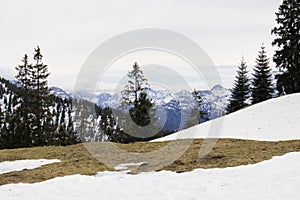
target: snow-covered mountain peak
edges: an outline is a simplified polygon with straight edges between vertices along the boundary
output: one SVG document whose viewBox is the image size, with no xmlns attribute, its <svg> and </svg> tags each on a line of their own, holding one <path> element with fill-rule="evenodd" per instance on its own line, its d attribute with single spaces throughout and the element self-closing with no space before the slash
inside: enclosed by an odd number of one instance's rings
<svg viewBox="0 0 300 200">
<path fill-rule="evenodd" d="M 62 89 L 58 87 L 53 87 L 55 86 L 51 87 L 50 88 L 50 93 L 56 96 L 58 96 L 62 98 L 66 98 L 68 99 L 72 98 L 72 95 L 68 93 Z"/>
<path fill-rule="evenodd" d="M 223 97 L 221 96 L 225 96 L 231 92 L 227 89 L 226 89 L 222 86 L 218 84 L 219 85 L 216 85 L 209 91 L 216 96 Z"/>
</svg>

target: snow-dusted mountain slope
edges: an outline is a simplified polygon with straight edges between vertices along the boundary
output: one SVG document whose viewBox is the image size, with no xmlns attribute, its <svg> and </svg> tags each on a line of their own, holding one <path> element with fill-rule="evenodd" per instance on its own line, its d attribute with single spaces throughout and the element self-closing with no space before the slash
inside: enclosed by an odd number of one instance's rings
<svg viewBox="0 0 300 200">
<path fill-rule="evenodd" d="M 146 91 L 149 97 L 155 102 L 155 106 L 157 111 L 157 117 L 163 115 L 159 112 L 165 112 L 167 116 L 166 121 L 164 125 L 164 129 L 171 131 L 181 129 L 180 124 L 181 120 L 185 121 L 188 117 L 188 113 L 195 107 L 195 100 L 190 91 L 183 90 L 175 93 L 173 93 L 167 90 L 156 90 L 150 89 Z M 202 90 L 198 91 L 199 95 L 203 98 L 203 103 L 200 109 L 206 112 L 208 119 L 214 119 L 221 116 L 225 113 L 225 109 L 227 105 L 230 95 L 230 91 L 224 88 L 220 85 L 216 85 L 210 90 Z M 120 101 L 121 95 L 118 93 L 109 92 L 111 93 L 98 93 L 93 96 L 85 97 L 81 97 L 92 101 L 102 107 L 106 107 L 117 108 L 120 106 Z"/>
<path fill-rule="evenodd" d="M 203 110 L 209 113 L 209 119 L 214 119 L 223 115 L 225 114 L 226 108 L 227 105 L 231 94 L 230 90 L 225 88 L 220 85 L 216 85 L 210 90 L 206 90 L 198 91 L 203 100 L 203 104 L 202 109 Z"/>
<path fill-rule="evenodd" d="M 50 93 L 57 97 L 54 98 L 53 106 L 51 106 L 51 110 L 56 113 L 53 119 L 55 126 L 59 127 L 64 126 L 67 132 L 71 135 L 77 135 L 83 141 L 103 141 L 105 138 L 104 134 L 101 132 L 99 124 L 100 118 L 100 108 L 93 103 L 80 98 L 70 93 L 66 92 L 62 89 L 57 87 L 51 87 Z M 10 114 L 20 105 L 20 99 L 17 94 L 21 90 L 17 86 L 17 81 L 10 81 L 0 77 L 0 109 L 6 116 L 6 112 Z M 6 124 L 9 126 L 9 123 Z"/>
<path fill-rule="evenodd" d="M 73 98 L 72 94 L 69 93 L 58 87 L 50 87 L 50 93 L 54 95 L 55 96 L 57 96 L 63 98 L 63 99 L 66 98 L 68 99 Z"/>
<path fill-rule="evenodd" d="M 214 118 L 220 116 L 223 111 L 227 105 L 227 102 L 230 96 L 230 91 L 220 85 L 216 85 L 210 90 L 199 90 L 198 93 L 202 97 L 203 101 L 203 109 L 209 113 L 210 118 Z M 191 109 L 194 105 L 194 99 L 190 91 L 183 90 L 175 93 L 173 93 L 167 90 L 153 90 L 151 89 L 147 91 L 148 96 L 155 102 L 156 107 L 161 107 L 168 108 L 168 104 L 174 104 L 174 101 L 178 103 L 179 109 L 186 110 Z M 120 101 L 121 95 L 117 93 L 101 93 L 96 95 L 97 102 L 96 102 L 99 106 L 104 107 L 108 106 L 112 108 L 116 108 L 120 105 Z"/>
<path fill-rule="evenodd" d="M 177 139 L 192 138 L 210 138 L 208 137 L 233 138 L 270 141 L 289 140 L 300 139 L 300 93 L 297 93 L 276 98 L 254 105 L 231 114 L 190 128 L 153 141 L 165 141 Z M 213 130 L 216 126 L 223 126 L 219 133 L 219 134 Z"/>
<path fill-rule="evenodd" d="M 1 198 L 8 200 L 18 200 L 45 199 L 82 200 L 82 199 L 95 200 L 108 200 L 112 199 L 117 200 L 129 200 L 136 199 L 151 200 L 182 199 L 186 200 L 191 199 L 208 199 L 212 200 L 227 199 L 235 200 L 248 199 L 254 199 L 291 200 L 300 199 L 300 195 L 299 191 L 300 185 L 300 153 L 290 153 L 280 157 L 274 157 L 273 159 L 252 165 L 234 167 L 222 169 L 197 169 L 193 171 L 184 173 L 176 173 L 168 171 L 152 172 L 141 173 L 136 175 L 127 174 L 123 172 L 101 172 L 94 176 L 75 175 L 57 178 L 40 183 L 28 184 L 13 184 L 0 186 L 0 190 Z"/>
</svg>

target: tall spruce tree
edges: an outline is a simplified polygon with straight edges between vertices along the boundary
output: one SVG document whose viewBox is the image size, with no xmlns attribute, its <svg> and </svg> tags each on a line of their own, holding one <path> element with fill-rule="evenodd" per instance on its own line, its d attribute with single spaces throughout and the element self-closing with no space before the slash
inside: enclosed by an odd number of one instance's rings
<svg viewBox="0 0 300 200">
<path fill-rule="evenodd" d="M 144 75 L 138 64 L 135 61 L 132 71 L 129 71 L 127 75 L 129 79 L 127 84 L 122 92 L 122 96 L 121 101 L 122 105 L 128 108 L 129 108 L 129 112 L 132 119 L 137 125 L 141 126 L 145 126 L 149 124 L 151 120 L 149 111 L 154 105 L 152 101 L 152 100 L 147 97 L 147 93 L 145 92 L 149 87 L 147 80 Z"/>
<path fill-rule="evenodd" d="M 129 79 L 127 84 L 124 89 L 121 93 L 122 93 L 121 103 L 126 106 L 132 105 L 134 102 L 138 101 L 139 95 L 142 92 L 146 90 L 149 86 L 147 78 L 145 78 L 145 77 L 137 62 L 136 61 L 133 65 L 133 69 L 130 71 L 129 71 L 127 75 Z"/>
<path fill-rule="evenodd" d="M 50 91 L 48 87 L 48 83 L 47 79 L 50 74 L 48 71 L 48 67 L 43 63 L 42 59 L 43 57 L 40 49 L 38 45 L 34 50 L 34 59 L 35 63 L 30 66 L 30 80 L 31 80 L 30 84 L 32 91 L 30 100 L 32 110 L 34 118 L 33 123 L 32 132 L 33 130 L 33 141 L 36 146 L 47 145 L 50 143 L 51 134 L 53 134 L 55 130 L 53 119 L 54 113 L 51 112 L 51 109 L 54 105 L 54 96 L 50 95 Z"/>
<path fill-rule="evenodd" d="M 273 46 L 277 46 L 278 48 L 275 52 L 273 59 L 276 64 L 276 66 L 282 73 L 276 76 L 277 82 L 277 88 L 280 94 L 288 94 L 293 93 L 300 92 L 300 0 L 283 0 L 282 4 L 279 6 L 279 10 L 276 13 L 276 21 L 278 25 L 272 29 L 272 34 L 276 36 L 272 44 Z"/>
<path fill-rule="evenodd" d="M 17 115 L 16 116 L 16 122 L 18 121 L 20 122 L 16 124 L 17 128 L 17 132 L 22 133 L 22 137 L 20 141 L 18 141 L 22 147 L 27 147 L 32 146 L 32 133 L 31 129 L 32 123 L 32 116 L 31 97 L 32 90 L 31 89 L 30 69 L 31 67 L 29 63 L 27 54 L 26 53 L 24 57 L 22 60 L 22 64 L 19 65 L 15 68 L 18 72 L 16 76 L 15 76 L 18 82 L 19 87 L 21 88 L 18 93 L 20 104 L 16 111 Z"/>
<path fill-rule="evenodd" d="M 247 74 L 248 72 L 246 63 L 244 59 L 244 57 L 243 56 L 239 67 L 238 68 L 236 79 L 233 85 L 233 89 L 231 91 L 231 95 L 228 106 L 227 107 L 227 112 L 229 113 L 234 112 L 248 105 L 247 102 L 250 96 L 250 81 Z"/>
<path fill-rule="evenodd" d="M 127 75 L 129 79 L 127 84 L 122 92 L 121 105 L 122 103 L 123 111 L 125 112 L 129 111 L 131 118 L 135 124 L 142 127 L 146 126 L 155 120 L 155 114 L 152 108 L 154 107 L 154 102 L 150 99 L 147 96 L 146 90 L 149 88 L 148 82 L 138 64 L 135 62 L 131 71 L 129 71 Z M 143 138 L 132 137 L 129 135 L 124 135 L 123 126 L 126 126 L 128 131 L 131 128 L 127 128 L 132 126 L 132 121 L 128 121 L 126 117 L 118 117 L 118 129 L 120 132 L 120 134 L 129 139 L 124 140 L 128 142 L 133 142 L 139 140 L 146 140 Z M 134 133 L 133 135 L 137 136 L 138 134 Z M 135 132 L 137 130 L 131 130 Z M 131 134 L 130 132 L 126 134 Z M 122 114 L 120 115 L 127 116 Z"/>
<path fill-rule="evenodd" d="M 265 48 L 266 47 L 262 46 L 257 59 L 256 60 L 256 65 L 254 69 L 254 72 L 252 81 L 251 94 L 251 98 L 252 104 L 258 103 L 269 99 L 272 98 L 272 95 L 274 92 L 272 85 L 272 74 L 271 72 L 272 70 L 269 65 L 269 58 L 268 60 L 266 53 Z"/>
<path fill-rule="evenodd" d="M 17 95 L 9 95 L 8 103 L 7 103 L 9 114 L 7 130 L 9 130 L 7 140 L 10 148 L 19 147 L 39 146 L 50 145 L 65 145 L 77 143 L 79 142 L 77 138 L 76 133 L 73 128 L 73 123 L 71 113 L 68 113 L 68 125 L 65 120 L 66 116 L 66 112 L 72 112 L 66 108 L 72 109 L 71 101 L 65 100 L 59 97 L 54 97 L 50 92 L 47 79 L 49 74 L 47 65 L 43 64 L 41 51 L 38 46 L 34 51 L 33 63 L 29 65 L 28 57 L 26 54 L 22 60 L 22 63 L 16 67 L 17 73 L 16 77 L 18 81 Z"/>
</svg>

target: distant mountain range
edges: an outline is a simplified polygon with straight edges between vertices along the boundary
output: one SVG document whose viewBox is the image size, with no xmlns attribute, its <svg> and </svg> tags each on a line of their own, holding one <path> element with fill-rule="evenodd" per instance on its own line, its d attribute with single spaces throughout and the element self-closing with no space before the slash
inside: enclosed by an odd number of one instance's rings
<svg viewBox="0 0 300 200">
<path fill-rule="evenodd" d="M 157 112 L 157 117 L 160 117 L 165 111 L 166 115 L 166 121 L 164 127 L 165 130 L 169 131 L 181 129 L 183 128 L 184 123 L 180 126 L 180 120 L 186 120 L 190 112 L 195 105 L 195 101 L 193 96 L 191 92 L 184 90 L 179 92 L 173 93 L 167 90 L 157 90 L 149 89 L 147 91 L 148 97 L 154 101 Z M 230 96 L 230 90 L 225 88 L 220 85 L 215 85 L 212 89 L 208 90 L 199 90 L 198 93 L 201 97 L 203 99 L 203 103 L 200 109 L 207 113 L 207 119 L 213 119 L 222 116 L 225 112 L 226 107 Z M 68 93 L 60 88 L 56 87 L 52 87 L 51 90 L 52 94 L 59 96 L 63 98 L 81 98 L 92 102 L 103 108 L 106 107 L 110 107 L 116 109 L 120 106 L 121 93 L 107 92 L 99 93 L 91 95 L 81 95 Z"/>
</svg>

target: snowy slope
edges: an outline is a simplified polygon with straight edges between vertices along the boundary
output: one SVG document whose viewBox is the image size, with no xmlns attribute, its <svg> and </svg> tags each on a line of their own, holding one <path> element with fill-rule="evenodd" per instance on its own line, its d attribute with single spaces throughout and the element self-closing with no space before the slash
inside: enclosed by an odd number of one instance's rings
<svg viewBox="0 0 300 200">
<path fill-rule="evenodd" d="M 263 102 L 249 107 L 231 114 L 193 127 L 153 141 L 163 141 L 188 138 L 205 138 L 212 137 L 229 138 L 248 139 L 270 141 L 300 139 L 300 93 L 288 95 Z M 217 132 L 211 133 L 210 128 L 214 128 L 214 126 L 223 126 L 219 134 Z"/>
<path fill-rule="evenodd" d="M 8 173 L 10 172 L 17 171 L 21 171 L 25 169 L 34 169 L 40 167 L 44 165 L 60 162 L 62 161 L 55 159 L 50 160 L 44 159 L 40 159 L 38 160 L 25 160 L 9 161 L 1 162 L 0 165 L 0 174 Z"/>
<path fill-rule="evenodd" d="M 254 199 L 291 200 L 300 199 L 300 153 L 289 153 L 289 154 L 256 164 L 222 169 L 198 169 L 191 172 L 183 173 L 176 173 L 168 171 L 154 172 L 148 172 L 135 175 L 126 174 L 123 172 L 102 172 L 94 176 L 73 175 L 54 179 L 39 183 L 31 184 L 13 184 L 0 186 L 1 199 L 10 200 L 52 199 L 75 200 L 81 200 L 85 199 L 92 200 L 112 200 L 130 200 L 135 199 L 152 200 L 181 199 L 179 200 L 202 199 L 222 199 L 239 200 Z"/>
</svg>

